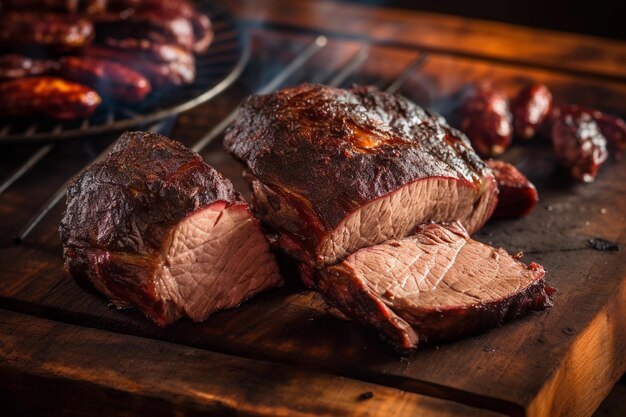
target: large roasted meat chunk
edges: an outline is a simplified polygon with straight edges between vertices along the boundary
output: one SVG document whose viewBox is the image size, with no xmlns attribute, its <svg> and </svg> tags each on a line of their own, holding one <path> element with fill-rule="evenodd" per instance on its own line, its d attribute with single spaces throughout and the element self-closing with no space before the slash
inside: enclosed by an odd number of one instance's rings
<svg viewBox="0 0 626 417">
<path fill-rule="evenodd" d="M 376 329 L 397 347 L 404 350 L 412 349 L 421 341 L 435 342 L 455 339 L 491 328 L 504 322 L 524 315 L 533 310 L 542 310 L 552 305 L 549 295 L 555 290 L 545 285 L 543 267 L 534 263 L 527 266 L 501 248 L 497 249 L 470 239 L 467 233 L 459 223 L 421 225 L 415 235 L 401 239 L 393 239 L 381 244 L 359 250 L 340 263 L 326 268 L 318 273 L 318 288 L 328 302 L 346 316 Z"/>
<path fill-rule="evenodd" d="M 279 247 L 306 264 L 315 267 L 336 263 L 358 249 L 414 233 L 417 226 L 427 221 L 446 222 L 459 220 L 470 233 L 481 227 L 490 216 L 497 200 L 496 184 L 491 172 L 473 150 L 463 134 L 449 127 L 442 118 L 428 112 L 403 97 L 386 93 L 370 87 L 358 87 L 346 90 L 313 84 L 305 84 L 267 95 L 253 96 L 246 100 L 225 140 L 226 150 L 244 164 L 253 190 L 255 214 L 277 233 Z"/>
<path fill-rule="evenodd" d="M 204 320 L 215 310 L 234 307 L 258 292 L 282 284 L 278 268 L 257 220 L 253 217 L 242 197 L 234 191 L 231 183 L 202 161 L 201 157 L 179 143 L 155 134 L 135 132 L 123 134 L 109 156 L 102 162 L 94 164 L 75 177 L 68 189 L 67 206 L 60 227 L 66 268 L 75 278 L 89 281 L 118 306 L 135 306 L 159 325 L 164 326 L 185 315 L 196 321 Z"/>
</svg>

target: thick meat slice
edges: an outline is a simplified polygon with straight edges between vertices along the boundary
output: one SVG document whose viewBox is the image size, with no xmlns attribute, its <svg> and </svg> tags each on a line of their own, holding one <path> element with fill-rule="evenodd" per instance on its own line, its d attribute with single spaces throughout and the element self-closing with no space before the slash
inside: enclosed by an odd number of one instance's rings
<svg viewBox="0 0 626 417">
<path fill-rule="evenodd" d="M 451 340 L 494 327 L 505 321 L 522 316 L 533 310 L 541 310 L 552 305 L 549 296 L 554 290 L 544 284 L 544 268 L 534 262 L 527 266 L 501 249 L 496 249 L 471 239 L 459 223 L 446 225 L 432 224 L 420 226 L 416 235 L 402 239 L 394 239 L 379 245 L 357 251 L 340 264 L 328 267 L 319 272 L 318 288 L 329 304 L 348 317 L 375 328 L 400 349 L 413 349 L 418 342 Z"/>
<path fill-rule="evenodd" d="M 60 226 L 66 268 L 75 278 L 88 281 L 105 294 L 118 306 L 135 306 L 159 325 L 164 326 L 185 315 L 196 321 L 204 320 L 215 310 L 234 307 L 260 291 L 279 285 L 282 281 L 267 242 L 245 202 L 233 189 L 231 183 L 202 161 L 201 157 L 178 143 L 154 134 L 136 132 L 123 134 L 115 148 L 105 161 L 91 166 L 74 179 L 68 190 L 67 207 Z"/>
<path fill-rule="evenodd" d="M 388 94 L 369 87 L 357 87 L 347 91 L 311 83 L 263 96 L 253 96 L 246 100 L 225 140 L 226 150 L 245 164 L 253 191 L 256 214 L 278 233 L 278 245 L 299 260 L 316 267 L 334 263 L 360 248 L 411 234 L 419 224 L 429 221 L 446 222 L 460 220 L 470 232 L 477 231 L 490 216 L 496 203 L 497 190 L 492 173 L 475 153 L 464 135 L 446 125 L 440 117 L 429 113 L 401 96 Z"/>
</svg>

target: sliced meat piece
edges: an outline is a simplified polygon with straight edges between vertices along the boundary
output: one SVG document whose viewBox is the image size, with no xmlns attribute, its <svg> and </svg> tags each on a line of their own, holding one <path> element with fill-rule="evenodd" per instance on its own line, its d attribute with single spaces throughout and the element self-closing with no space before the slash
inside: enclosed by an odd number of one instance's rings
<svg viewBox="0 0 626 417">
<path fill-rule="evenodd" d="M 578 181 L 589 183 L 594 181 L 600 167 L 608 158 L 607 142 L 593 116 L 585 111 L 570 111 L 564 108 L 558 108 L 552 115 L 551 137 L 555 153 L 561 165 L 568 169 L 571 176 Z"/>
<path fill-rule="evenodd" d="M 120 102 L 133 103 L 143 100 L 151 91 L 151 86 L 148 80 L 144 76 L 128 67 L 118 62 L 85 56 L 77 57 L 70 56 L 61 58 L 58 72 L 63 78 L 90 86 L 104 96 Z"/>
<path fill-rule="evenodd" d="M 516 168 L 512 165 L 506 162 L 498 160 L 487 160 L 485 162 L 495 175 L 499 191 L 498 198 L 498 203 L 494 213 L 494 217 L 505 218 L 509 218 L 522 217 L 528 215 L 534 208 L 538 201 L 538 194 L 534 185 Z"/>
<path fill-rule="evenodd" d="M 542 310 L 552 305 L 549 295 L 555 290 L 544 283 L 544 268 L 534 262 L 527 266 L 505 251 L 471 240 L 461 225 L 455 223 L 447 225 L 430 224 L 419 227 L 416 235 L 401 239 L 394 239 L 379 245 L 359 250 L 337 265 L 330 266 L 319 272 L 318 289 L 330 305 L 348 317 L 376 329 L 399 349 L 408 350 L 415 348 L 418 343 L 446 341 L 483 331 L 509 320 L 520 317 L 534 310 Z"/>
<path fill-rule="evenodd" d="M 160 326 L 165 326 L 185 315 L 196 321 L 205 320 L 213 311 L 234 307 L 259 292 L 282 284 L 277 265 L 258 223 L 240 195 L 233 190 L 231 183 L 202 161 L 201 157 L 179 143 L 155 134 L 135 132 L 123 134 L 107 159 L 91 166 L 74 178 L 68 190 L 67 207 L 60 225 L 66 270 L 77 279 L 88 281 L 120 307 L 135 306 Z"/>
<path fill-rule="evenodd" d="M 491 172 L 473 150 L 464 135 L 446 125 L 439 116 L 429 113 L 403 97 L 382 92 L 369 86 L 343 90 L 311 83 L 263 96 L 253 96 L 245 101 L 232 128 L 225 137 L 226 150 L 245 165 L 254 196 L 254 211 L 277 234 L 279 247 L 307 265 L 317 267 L 334 263 L 360 248 L 413 233 L 417 225 L 430 220 L 441 222 L 459 220 L 473 233 L 491 216 L 497 200 L 496 184 Z"/>
<path fill-rule="evenodd" d="M 0 117 L 20 117 L 40 115 L 45 115 L 53 119 L 68 120 L 87 117 L 93 113 L 103 100 L 94 90 L 86 86 L 55 77 L 41 76 L 16 79 L 0 82 Z"/>
</svg>

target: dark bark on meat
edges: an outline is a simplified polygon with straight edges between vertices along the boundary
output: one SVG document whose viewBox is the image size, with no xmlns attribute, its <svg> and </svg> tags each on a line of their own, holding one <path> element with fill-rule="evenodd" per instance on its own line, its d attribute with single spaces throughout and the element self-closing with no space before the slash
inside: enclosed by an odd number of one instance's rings
<svg viewBox="0 0 626 417">
<path fill-rule="evenodd" d="M 357 213 L 366 205 L 387 198 L 392 194 L 420 181 L 449 181 L 460 188 L 469 190 L 471 197 L 466 201 L 449 202 L 450 196 L 433 199 L 434 211 L 444 211 L 451 206 L 462 209 L 465 220 L 472 216 L 474 206 L 485 210 L 469 227 L 474 231 L 482 225 L 495 204 L 495 185 L 491 172 L 474 152 L 464 135 L 443 123 L 441 118 L 424 110 L 402 97 L 388 94 L 366 86 L 343 90 L 319 85 L 305 84 L 264 96 L 252 96 L 243 104 L 233 128 L 226 134 L 225 145 L 228 152 L 245 164 L 254 193 L 256 213 L 279 234 L 278 243 L 281 248 L 302 261 L 318 265 L 327 261 L 320 258 L 321 246 L 344 220 Z M 458 218 L 440 218 L 441 221 L 452 221 Z"/>
<path fill-rule="evenodd" d="M 64 57 L 60 61 L 59 75 L 66 79 L 84 84 L 94 89 L 103 96 L 107 97 L 120 102 L 133 103 L 143 100 L 151 91 L 151 87 L 149 81 L 143 76 L 137 72 L 119 63 L 111 61 L 89 57 Z"/>
<path fill-rule="evenodd" d="M 192 261 L 182 266 L 189 269 L 176 275 L 174 271 L 181 266 L 168 260 L 170 255 L 180 250 L 180 244 L 191 249 L 208 241 L 186 239 L 206 239 L 205 235 L 224 218 L 229 210 L 243 215 L 245 223 L 237 223 L 248 232 L 256 234 L 262 244 L 257 253 L 247 253 L 251 260 L 263 263 L 244 270 L 245 259 L 228 259 L 229 252 L 222 252 L 245 242 L 231 242 L 227 248 L 209 246 L 210 256 L 214 263 L 221 257 L 239 265 L 220 281 L 217 294 L 199 295 L 200 300 L 207 299 L 214 305 L 233 307 L 259 291 L 280 284 L 280 276 L 258 224 L 252 217 L 240 195 L 234 191 L 232 184 L 204 162 L 200 156 L 176 142 L 155 134 L 140 132 L 124 133 L 106 159 L 89 167 L 71 181 L 67 195 L 67 206 L 60 225 L 60 234 L 63 245 L 66 270 L 78 280 L 89 282 L 106 295 L 119 307 L 131 305 L 137 307 L 160 326 L 168 325 L 185 314 L 200 321 L 216 309 L 193 310 L 190 299 L 198 292 L 210 287 L 200 287 L 201 281 L 213 282 L 219 278 L 208 273 L 190 277 L 200 267 Z M 190 217 L 207 212 L 217 213 L 211 223 L 193 224 L 192 228 L 203 231 L 175 239 L 176 226 Z M 257 273 L 264 267 L 269 275 L 251 276 L 250 271 Z M 251 278 L 240 286 L 237 281 L 241 276 Z M 229 237 L 235 230 L 225 230 L 223 236 Z M 177 285 L 186 285 L 185 293 Z M 228 299 L 220 300 L 220 294 Z"/>
<path fill-rule="evenodd" d="M 497 218 L 513 218 L 526 216 L 533 210 L 538 201 L 538 194 L 534 185 L 518 170 L 512 165 L 506 162 L 497 160 L 487 160 L 485 162 L 491 169 L 495 176 L 499 191 L 498 198 L 498 202 L 493 216 Z"/>
<path fill-rule="evenodd" d="M 93 90 L 85 86 L 54 77 L 31 77 L 29 78 L 16 79 L 0 83 L 0 114 L 4 117 L 23 117 L 35 114 L 42 114 L 55 119 L 68 120 L 86 117 L 93 113 L 101 102 L 100 96 Z"/>
</svg>

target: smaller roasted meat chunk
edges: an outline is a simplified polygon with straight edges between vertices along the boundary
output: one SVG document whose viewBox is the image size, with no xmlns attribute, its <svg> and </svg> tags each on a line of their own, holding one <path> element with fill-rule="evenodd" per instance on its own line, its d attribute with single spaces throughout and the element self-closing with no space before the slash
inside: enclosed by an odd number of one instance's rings
<svg viewBox="0 0 626 417">
<path fill-rule="evenodd" d="M 21 11 L 8 11 L 0 14 L 0 45 L 9 49 L 20 49 L 26 47 L 33 49 L 45 49 L 45 51 L 65 51 L 83 47 L 91 43 L 94 36 L 94 27 L 91 21 L 76 15 L 58 13 Z"/>
<path fill-rule="evenodd" d="M 411 350 L 420 343 L 452 340 L 489 329 L 505 322 L 525 315 L 534 310 L 542 310 L 552 305 L 550 295 L 554 290 L 545 284 L 543 267 L 535 263 L 526 265 L 502 249 L 497 249 L 470 239 L 464 228 L 458 223 L 445 224 L 426 224 L 418 227 L 416 234 L 402 239 L 393 239 L 378 245 L 358 250 L 336 265 L 327 267 L 318 273 L 317 288 L 329 304 L 345 316 L 373 328 L 400 350 Z"/>
<path fill-rule="evenodd" d="M 44 77 L 33 77 L 10 80 L 0 83 L 0 114 L 4 117 L 19 117 L 30 116 L 34 114 L 42 114 L 55 119 L 64 120 L 81 118 L 89 116 L 98 106 L 101 102 L 101 97 L 89 87 L 54 77 L 42 76 Z"/>
<path fill-rule="evenodd" d="M 90 57 L 77 57 L 69 56 L 61 58 L 60 62 L 59 75 L 66 79 L 87 85 L 99 92 L 102 96 L 110 98 L 120 102 L 133 103 L 143 100 L 151 91 L 151 87 L 149 82 L 144 76 L 120 63 L 107 60 Z"/>
<path fill-rule="evenodd" d="M 594 181 L 599 168 L 606 160 L 608 156 L 606 139 L 591 113 L 577 108 L 560 107 L 555 109 L 552 116 L 551 138 L 556 156 L 560 163 L 569 170 L 571 176 L 576 180 L 589 183 Z"/>
<path fill-rule="evenodd" d="M 533 210 L 538 201 L 538 194 L 536 188 L 519 170 L 512 165 L 506 162 L 498 160 L 488 160 L 484 162 L 492 171 L 496 179 L 499 191 L 498 198 L 498 204 L 495 209 L 493 217 L 500 218 L 513 218 L 526 216 Z"/>
<path fill-rule="evenodd" d="M 0 80 L 20 78 L 29 76 L 42 75 L 49 73 L 57 65 L 52 60 L 31 58 L 23 55 L 15 54 L 7 54 L 0 56 Z"/>
<path fill-rule="evenodd" d="M 90 282 L 118 307 L 135 306 L 159 326 L 167 326 L 185 315 L 195 321 L 203 321 L 214 311 L 235 307 L 259 292 L 283 284 L 277 265 L 258 221 L 253 216 L 243 198 L 233 189 L 232 184 L 204 162 L 200 156 L 176 142 L 159 135 L 141 132 L 130 132 L 122 135 L 106 159 L 89 167 L 72 180 L 67 192 L 67 206 L 60 227 L 66 269 L 77 280 Z"/>
<path fill-rule="evenodd" d="M 508 99 L 504 91 L 488 81 L 484 81 L 467 90 L 463 96 L 460 103 L 461 130 L 467 135 L 476 151 L 483 157 L 492 157 L 502 154 L 511 144 L 513 132 L 512 118 Z"/>
<path fill-rule="evenodd" d="M 530 139 L 535 136 L 545 122 L 549 118 L 552 107 L 552 94 L 546 85 L 539 83 L 535 83 L 522 90 L 515 99 L 512 104 L 512 110 L 514 130 L 516 136 L 524 139 Z"/>
</svg>

